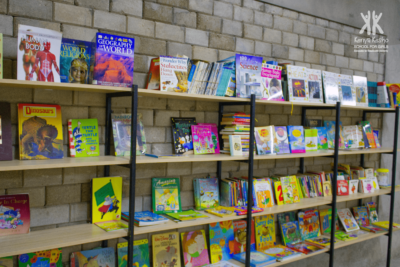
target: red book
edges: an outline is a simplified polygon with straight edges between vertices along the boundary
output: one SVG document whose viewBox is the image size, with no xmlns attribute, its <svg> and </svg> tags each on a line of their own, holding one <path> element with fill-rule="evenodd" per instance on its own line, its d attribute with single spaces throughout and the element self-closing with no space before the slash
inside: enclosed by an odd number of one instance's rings
<svg viewBox="0 0 400 267">
<path fill-rule="evenodd" d="M 153 58 L 151 61 L 151 62 L 147 79 L 147 82 L 146 89 L 156 90 L 160 90 L 160 62 L 159 58 Z"/>
<path fill-rule="evenodd" d="M 29 194 L 17 194 L 15 195 L 8 195 L 0 196 L 0 236 L 19 234 L 24 234 L 29 233 L 30 229 L 30 217 L 29 198 Z"/>
<path fill-rule="evenodd" d="M 345 196 L 349 195 L 349 188 L 348 181 L 344 180 L 338 180 L 337 183 L 337 195 L 340 196 Z"/>
<path fill-rule="evenodd" d="M 246 250 L 247 224 L 246 220 L 236 220 L 238 221 L 233 221 L 234 235 L 234 239 L 233 241 L 229 241 L 229 245 L 230 251 L 234 253 L 232 254 L 236 254 L 247 251 Z M 255 251 L 255 239 L 254 222 L 252 219 L 252 224 L 251 229 L 252 227 L 251 244 L 251 249 Z"/>
</svg>

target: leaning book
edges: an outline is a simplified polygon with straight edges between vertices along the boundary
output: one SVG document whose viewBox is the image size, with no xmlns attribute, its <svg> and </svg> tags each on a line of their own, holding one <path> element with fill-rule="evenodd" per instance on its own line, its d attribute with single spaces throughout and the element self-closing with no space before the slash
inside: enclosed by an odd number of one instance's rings
<svg viewBox="0 0 400 267">
<path fill-rule="evenodd" d="M 75 252 L 71 254 L 70 262 L 70 266 L 73 267 L 99 266 L 115 267 L 115 255 L 114 248 L 110 247 L 105 248 L 100 248 L 91 250 Z"/>
<path fill-rule="evenodd" d="M 171 57 L 165 56 L 160 56 L 160 87 L 161 91 L 187 93 L 188 89 L 188 75 L 187 68 L 188 64 L 187 63 L 188 59 L 186 58 Z"/>
<path fill-rule="evenodd" d="M 152 235 L 152 251 L 153 267 L 161 267 L 170 266 L 170 267 L 174 266 L 179 267 L 183 265 L 181 265 L 180 244 L 180 238 L 178 232 L 168 232 L 170 233 L 156 234 Z"/>
<path fill-rule="evenodd" d="M 152 178 L 152 206 L 153 212 L 157 214 L 178 212 L 182 211 L 180 193 L 180 182 L 179 178 Z"/>
<path fill-rule="evenodd" d="M 42 267 L 61 267 L 63 266 L 62 259 L 62 251 L 59 247 L 54 249 L 48 250 L 22 254 L 18 256 L 18 266 L 21 267 L 39 266 Z M 79 267 L 83 267 L 83 265 Z M 109 267 L 113 267 L 115 266 L 111 266 Z"/>
<path fill-rule="evenodd" d="M 69 119 L 68 122 L 69 144 L 70 146 L 70 157 L 91 157 L 100 156 L 99 140 L 98 129 L 98 124 L 97 119 Z"/>
<path fill-rule="evenodd" d="M 29 198 L 29 194 L 16 194 L 14 195 L 6 195 L 0 196 L 0 236 L 19 234 L 24 234 L 29 233 L 30 229 L 30 217 Z"/>
</svg>

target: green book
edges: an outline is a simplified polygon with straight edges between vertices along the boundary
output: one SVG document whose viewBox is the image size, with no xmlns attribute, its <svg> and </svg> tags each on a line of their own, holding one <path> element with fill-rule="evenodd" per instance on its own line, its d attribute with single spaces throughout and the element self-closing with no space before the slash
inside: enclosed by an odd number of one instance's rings
<svg viewBox="0 0 400 267">
<path fill-rule="evenodd" d="M 208 216 L 196 211 L 192 209 L 190 210 L 182 211 L 175 213 L 171 213 L 167 214 L 167 216 L 172 218 L 175 222 L 184 221 L 195 220 L 201 218 L 208 218 Z"/>
<path fill-rule="evenodd" d="M 168 213 L 174 213 L 182 211 L 181 205 L 180 190 L 180 182 L 179 178 L 152 178 L 152 204 L 153 212 L 157 214 Z"/>
<path fill-rule="evenodd" d="M 304 130 L 305 134 L 305 142 L 306 152 L 311 152 L 318 151 L 318 130 L 316 129 L 306 129 Z"/>
<path fill-rule="evenodd" d="M 290 243 L 296 243 L 302 241 L 299 229 L 299 225 L 297 221 L 293 221 L 295 222 L 290 222 L 282 224 L 281 225 L 281 230 L 282 236 L 285 246 Z"/>
<path fill-rule="evenodd" d="M 145 267 L 150 266 L 149 248 L 149 244 L 148 239 L 143 239 L 141 240 L 135 240 L 134 243 L 133 262 L 135 263 L 134 267 Z M 117 247 L 118 263 L 118 267 L 126 267 L 127 265 L 128 243 L 129 242 L 125 242 L 123 243 L 118 243 Z"/>
<path fill-rule="evenodd" d="M 70 157 L 91 157 L 100 156 L 99 142 L 98 127 L 98 123 L 97 119 L 70 119 L 68 122 L 69 142 L 70 148 Z"/>
</svg>

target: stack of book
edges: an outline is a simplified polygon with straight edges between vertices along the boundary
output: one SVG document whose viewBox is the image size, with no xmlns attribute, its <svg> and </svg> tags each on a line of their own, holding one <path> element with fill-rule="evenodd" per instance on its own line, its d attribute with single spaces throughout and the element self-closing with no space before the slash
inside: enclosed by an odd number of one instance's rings
<svg viewBox="0 0 400 267">
<path fill-rule="evenodd" d="M 228 154 L 232 154 L 231 152 L 229 138 L 231 136 L 240 136 L 241 140 L 242 152 L 243 156 L 248 156 L 249 152 L 250 127 L 250 115 L 243 113 L 225 113 L 222 118 L 221 125 L 225 127 L 220 131 L 223 141 L 223 148 L 220 153 Z"/>
<path fill-rule="evenodd" d="M 170 221 L 168 219 L 162 216 L 149 211 L 144 211 L 142 212 L 135 212 L 134 223 L 137 226 L 146 226 L 160 224 Z M 129 222 L 129 212 L 122 212 L 122 220 Z"/>
</svg>

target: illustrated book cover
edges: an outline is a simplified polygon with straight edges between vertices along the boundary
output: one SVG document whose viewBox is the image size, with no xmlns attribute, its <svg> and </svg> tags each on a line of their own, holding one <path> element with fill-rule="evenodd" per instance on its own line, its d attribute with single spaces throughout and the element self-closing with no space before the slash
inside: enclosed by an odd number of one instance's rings
<svg viewBox="0 0 400 267">
<path fill-rule="evenodd" d="M 135 240 L 134 242 L 133 251 L 133 262 L 137 265 L 134 267 L 149 267 L 150 265 L 149 248 L 149 244 L 148 239 L 144 239 L 140 240 Z M 118 267 L 126 267 L 128 263 L 128 242 L 123 242 L 125 243 L 118 243 L 117 245 Z"/>
<path fill-rule="evenodd" d="M 356 105 L 359 106 L 363 106 L 368 107 L 369 102 L 368 95 L 369 97 L 368 90 L 368 86 L 367 77 L 357 76 L 353 76 L 353 82 L 356 92 Z"/>
<path fill-rule="evenodd" d="M 210 258 L 212 264 L 222 261 L 230 260 L 233 255 L 233 250 L 231 249 L 234 239 L 233 222 L 230 220 L 226 221 L 209 224 L 209 228 L 210 248 Z"/>
<path fill-rule="evenodd" d="M 70 262 L 70 267 L 83 267 L 90 266 L 104 266 L 115 267 L 115 255 L 114 248 L 110 247 L 102 248 L 84 251 L 76 252 L 71 253 Z"/>
<path fill-rule="evenodd" d="M 230 152 L 231 156 L 241 156 L 243 155 L 242 144 L 240 135 L 230 135 L 229 138 Z"/>
<path fill-rule="evenodd" d="M 300 66 L 288 65 L 287 67 L 287 71 L 288 89 L 289 101 L 296 102 L 309 102 L 309 90 L 307 78 L 307 68 Z"/>
<path fill-rule="evenodd" d="M 275 227 L 274 216 L 275 215 L 272 214 L 268 215 L 255 217 L 255 227 L 256 235 L 255 233 L 256 243 L 256 249 L 259 251 L 266 249 L 267 249 L 276 245 L 276 238 Z"/>
<path fill-rule="evenodd" d="M 235 220 L 237 221 L 233 221 L 234 237 L 234 241 L 230 243 L 230 247 L 231 251 L 234 255 L 235 254 L 241 253 L 246 251 L 247 228 L 247 221 L 245 220 Z M 255 238 L 254 221 L 252 221 L 252 225 L 251 226 L 252 230 L 251 239 L 251 250 L 255 250 Z"/>
<path fill-rule="evenodd" d="M 332 220 L 332 209 L 321 209 L 323 210 L 319 210 L 319 216 L 321 232 L 321 235 L 332 232 L 331 231 L 332 224 L 331 226 Z M 337 215 L 336 213 L 335 224 L 335 229 L 339 231 L 339 227 Z"/>
<path fill-rule="evenodd" d="M 153 90 L 160 90 L 160 61 L 159 57 L 157 58 L 155 58 L 151 59 L 149 70 L 148 74 L 147 79 L 146 89 Z"/>
<path fill-rule="evenodd" d="M 212 136 L 211 126 L 207 125 L 192 125 L 191 128 L 192 132 L 193 144 L 194 155 L 208 154 L 212 154 L 215 152 L 215 148 Z"/>
<path fill-rule="evenodd" d="M 353 76 L 349 75 L 340 74 L 339 77 L 338 81 L 339 87 L 339 92 L 341 104 L 344 105 L 355 106 L 356 104 L 356 91 L 353 85 Z"/>
<path fill-rule="evenodd" d="M 152 243 L 153 267 L 163 267 L 168 266 L 173 267 L 171 266 L 182 267 L 181 263 L 180 248 L 180 240 L 178 232 L 169 232 L 171 233 L 156 234 L 152 235 Z"/>
<path fill-rule="evenodd" d="M 289 141 L 291 153 L 305 153 L 306 151 L 305 147 L 304 132 L 303 126 L 289 126 L 287 127 L 288 129 Z"/>
<path fill-rule="evenodd" d="M 324 125 L 326 129 L 327 133 L 328 143 L 328 148 L 330 149 L 334 149 L 335 145 L 335 138 L 336 126 L 336 122 L 334 121 L 324 121 Z M 342 128 L 342 122 L 340 122 L 339 127 L 340 131 L 339 132 L 339 149 L 344 149 L 346 148 L 345 141 L 343 137 Z"/>
<path fill-rule="evenodd" d="M 209 257 L 207 245 L 207 241 L 204 230 L 198 230 L 196 231 L 185 232 L 181 233 L 181 242 L 183 255 L 184 265 L 187 267 L 197 267 L 204 266 L 210 263 L 209 261 Z"/>
<path fill-rule="evenodd" d="M 277 259 L 277 261 L 281 262 L 298 257 L 302 255 L 302 253 L 295 251 L 289 248 L 282 245 L 277 245 L 275 246 L 270 248 L 262 251 L 264 253 Z"/>
<path fill-rule="evenodd" d="M 319 214 L 318 210 L 314 209 L 308 209 L 310 210 L 300 211 L 298 214 L 299 226 L 299 230 L 303 241 L 307 239 L 311 239 L 320 236 Z"/>
<path fill-rule="evenodd" d="M 322 77 L 323 81 L 324 93 L 325 103 L 330 104 L 335 104 L 340 101 L 339 94 L 339 90 L 338 79 L 339 74 L 334 73 L 325 71 L 322 71 Z"/>
<path fill-rule="evenodd" d="M 349 195 L 349 185 L 347 180 L 338 180 L 337 183 L 337 195 L 340 196 L 345 196 Z"/>
<path fill-rule="evenodd" d="M 179 178 L 152 178 L 152 204 L 153 212 L 157 214 L 175 212 L 182 212 L 181 206 L 180 189 L 180 182 Z"/>
<path fill-rule="evenodd" d="M 312 69 L 308 69 L 306 70 L 309 93 L 309 101 L 312 102 L 323 103 L 323 96 L 322 77 L 321 70 Z"/>
<path fill-rule="evenodd" d="M 282 237 L 284 242 L 284 245 L 287 246 L 288 244 L 300 242 L 302 240 L 301 235 L 299 229 L 299 223 L 296 221 L 291 221 L 293 222 L 289 222 L 280 224 L 281 228 Z"/>
<path fill-rule="evenodd" d="M 11 108 L 10 103 L 6 102 L 0 102 L 0 161 L 10 161 L 13 159 L 12 152 L 12 138 L 11 117 Z"/>
<path fill-rule="evenodd" d="M 84 41 L 65 38 L 62 38 L 62 41 L 60 55 L 60 79 L 62 83 L 70 83 L 89 84 L 90 69 L 90 65 L 91 51 L 92 43 Z"/>
<path fill-rule="evenodd" d="M 368 214 L 370 222 L 370 224 L 378 222 L 379 220 L 376 208 L 376 203 L 374 202 L 369 202 L 365 205 L 367 206 Z"/>
<path fill-rule="evenodd" d="M 338 213 L 339 220 L 340 220 L 346 232 L 350 232 L 355 230 L 359 230 L 360 229 L 358 224 L 357 223 L 350 210 L 351 209 L 345 208 L 347 209 L 338 209 L 337 213 Z"/>
<path fill-rule="evenodd" d="M 273 206 L 274 204 L 273 195 L 273 191 L 270 180 L 265 179 L 255 179 L 253 180 L 255 199 L 255 204 L 260 208 L 268 208 Z"/>
<path fill-rule="evenodd" d="M 287 127 L 285 126 L 274 126 L 275 130 L 274 149 L 277 154 L 290 154 L 290 150 L 288 136 Z"/>
<path fill-rule="evenodd" d="M 0 236 L 19 234 L 24 234 L 29 233 L 30 229 L 30 219 L 29 194 L 16 194 L 14 195 L 6 195 L 0 196 Z"/>
<path fill-rule="evenodd" d="M 321 250 L 325 248 L 323 247 L 306 241 L 304 242 L 291 243 L 287 245 L 290 249 L 294 250 L 307 255 L 312 254 Z"/>
<path fill-rule="evenodd" d="M 193 154 L 192 126 L 196 124 L 196 120 L 194 117 L 186 118 L 179 118 L 171 117 L 172 132 L 174 147 L 175 154 Z"/>
<path fill-rule="evenodd" d="M 28 253 L 22 254 L 18 256 L 18 266 L 21 267 L 63 267 L 62 260 L 62 250 L 58 248 L 59 249 L 54 249 L 50 250 L 40 251 L 32 253 Z M 116 265 L 112 265 L 109 267 L 113 267 Z M 83 267 L 83 263 L 82 266 Z"/>
<path fill-rule="evenodd" d="M 281 80 L 281 75 L 282 71 L 281 66 L 280 66 L 264 64 L 262 65 L 261 74 L 261 79 L 263 88 L 263 94 L 262 99 L 265 100 L 280 101 L 284 101 L 284 99 Z"/>
<path fill-rule="evenodd" d="M 69 119 L 68 122 L 69 144 L 70 146 L 70 157 L 89 157 L 100 156 L 99 140 L 98 129 L 98 123 L 97 119 Z"/>
<path fill-rule="evenodd" d="M 199 123 L 197 124 L 201 126 L 203 125 L 207 125 L 211 127 L 212 141 L 214 148 L 214 152 L 215 154 L 219 154 L 220 152 L 220 146 L 219 141 L 218 128 L 217 124 L 213 123 Z"/>
<path fill-rule="evenodd" d="M 254 134 L 256 142 L 257 154 L 260 155 L 273 154 L 275 153 L 274 149 L 275 131 L 274 126 L 265 126 L 263 127 L 254 127 Z"/>
<path fill-rule="evenodd" d="M 318 139 L 318 150 L 327 150 L 328 148 L 328 140 L 327 131 L 326 127 L 316 127 L 313 129 L 317 129 Z"/>
<path fill-rule="evenodd" d="M 135 225 L 141 226 L 159 224 L 164 223 L 169 221 L 168 219 L 160 215 L 154 213 L 150 211 L 143 211 L 139 212 L 135 212 L 134 221 Z M 122 219 L 128 221 L 129 221 L 129 212 L 122 212 Z"/>
<path fill-rule="evenodd" d="M 160 85 L 161 91 L 173 92 L 188 93 L 188 69 L 187 58 L 172 57 L 164 56 L 160 56 Z"/>
<path fill-rule="evenodd" d="M 13 257 L 14 256 L 8 256 L 10 257 L 6 257 L 0 258 L 0 266 L 7 267 L 12 267 L 14 266 Z"/>
<path fill-rule="evenodd" d="M 241 98 L 250 98 L 251 94 L 255 94 L 257 99 L 261 99 L 263 96 L 263 89 L 261 85 L 261 75 L 262 61 L 262 57 L 252 56 L 240 54 L 236 54 L 236 97 Z"/>
<path fill-rule="evenodd" d="M 318 151 L 318 130 L 316 129 L 304 129 L 305 143 L 306 152 L 314 152 Z"/>
<path fill-rule="evenodd" d="M 198 210 L 202 210 L 206 209 L 215 208 L 220 205 L 219 204 L 219 183 L 217 178 L 206 178 L 204 179 L 201 178 L 193 180 L 194 186 L 195 203 L 197 211 Z"/>
<path fill-rule="evenodd" d="M 361 226 L 366 227 L 364 226 L 369 226 L 370 224 L 367 207 L 363 206 L 359 207 L 354 207 L 352 208 L 355 220 L 356 220 L 357 224 L 361 227 Z"/>
</svg>

